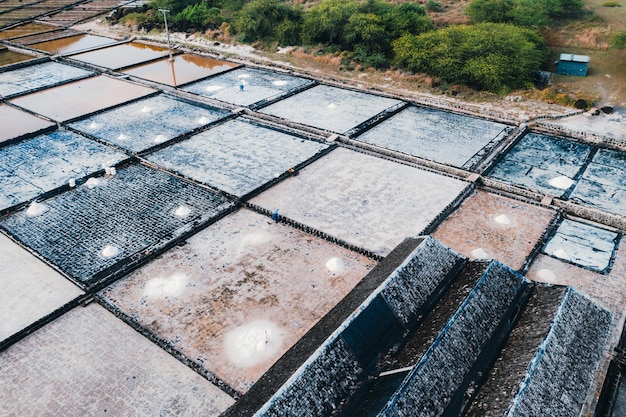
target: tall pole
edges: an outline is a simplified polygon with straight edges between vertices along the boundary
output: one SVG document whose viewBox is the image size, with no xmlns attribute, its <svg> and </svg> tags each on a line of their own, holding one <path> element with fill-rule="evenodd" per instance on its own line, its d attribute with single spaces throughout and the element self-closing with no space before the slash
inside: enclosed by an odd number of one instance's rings
<svg viewBox="0 0 626 417">
<path fill-rule="evenodd" d="M 168 27 L 166 13 L 168 13 L 171 11 L 168 9 L 158 9 L 158 11 L 162 12 L 164 18 L 166 34 L 167 36 L 167 40 L 169 53 L 169 57 L 170 61 L 173 61 L 172 52 Z"/>
</svg>

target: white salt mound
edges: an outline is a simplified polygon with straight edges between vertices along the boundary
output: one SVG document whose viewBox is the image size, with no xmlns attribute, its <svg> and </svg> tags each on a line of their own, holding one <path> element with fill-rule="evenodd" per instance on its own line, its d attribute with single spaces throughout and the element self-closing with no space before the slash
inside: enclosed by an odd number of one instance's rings
<svg viewBox="0 0 626 417">
<path fill-rule="evenodd" d="M 236 328 L 226 335 L 224 341 L 224 346 L 227 357 L 234 364 L 241 367 L 252 367 L 269 359 L 276 355 L 281 347 L 283 335 L 278 326 L 269 320 L 256 320 Z"/>
<path fill-rule="evenodd" d="M 471 251 L 471 256 L 476 259 L 489 259 L 490 257 L 489 253 L 482 248 L 478 248 Z"/>
<path fill-rule="evenodd" d="M 106 258 L 110 258 L 114 257 L 120 253 L 120 249 L 117 246 L 113 245 L 108 245 L 101 251 L 101 255 Z"/>
<path fill-rule="evenodd" d="M 190 214 L 191 213 L 191 209 L 188 207 L 184 205 L 182 205 L 178 207 L 175 212 L 175 215 L 179 217 L 184 217 Z"/>
<path fill-rule="evenodd" d="M 89 178 L 85 184 L 89 189 L 92 189 L 100 185 L 100 181 L 98 179 L 91 177 L 93 178 Z"/>
<path fill-rule="evenodd" d="M 42 214 L 48 210 L 48 206 L 44 204 L 33 201 L 30 205 L 26 211 L 26 214 L 31 217 L 34 217 Z"/>
<path fill-rule="evenodd" d="M 331 273 L 335 275 L 339 275 L 343 273 L 347 268 L 347 267 L 344 261 L 339 258 L 335 257 L 329 259 L 326 263 L 326 267 Z"/>
<path fill-rule="evenodd" d="M 158 277 L 150 279 L 145 285 L 144 292 L 149 298 L 163 298 L 171 296 L 179 296 L 184 292 L 189 280 L 188 276 L 182 273 L 175 273 L 169 277 Z"/>
<path fill-rule="evenodd" d="M 565 176 L 558 176 L 548 181 L 550 185 L 556 188 L 561 189 L 568 189 L 574 182 L 573 180 Z"/>
<path fill-rule="evenodd" d="M 498 216 L 493 219 L 498 223 L 503 225 L 507 225 L 511 223 L 511 221 L 509 217 L 503 214 L 502 214 Z"/>
</svg>

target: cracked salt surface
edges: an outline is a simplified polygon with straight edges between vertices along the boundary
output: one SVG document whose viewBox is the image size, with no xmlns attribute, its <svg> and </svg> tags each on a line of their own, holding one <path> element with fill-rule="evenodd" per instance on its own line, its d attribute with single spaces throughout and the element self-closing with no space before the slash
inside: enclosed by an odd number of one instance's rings
<svg viewBox="0 0 626 417">
<path fill-rule="evenodd" d="M 299 175 L 285 180 L 250 201 L 270 211 L 277 207 L 282 215 L 343 240 L 352 245 L 369 250 L 377 254 L 386 255 L 406 237 L 418 235 L 450 204 L 464 191 L 468 184 L 452 178 L 341 148 L 337 148 L 301 171 Z"/>
<path fill-rule="evenodd" d="M 165 148 L 146 157 L 150 162 L 188 177 L 240 197 L 252 191 L 292 168 L 326 149 L 327 145 L 294 136 L 239 119 L 232 120 L 191 137 L 186 140 Z"/>
<path fill-rule="evenodd" d="M 239 68 L 186 86 L 182 89 L 196 94 L 240 106 L 249 106 L 262 101 L 277 98 L 289 92 L 302 87 L 313 84 L 311 80 L 277 72 L 251 68 Z M 243 92 L 239 87 L 243 83 Z"/>
<path fill-rule="evenodd" d="M 208 221 L 222 212 L 231 208 L 233 203 L 210 191 L 156 170 L 140 165 L 131 165 L 119 170 L 115 176 L 94 178 L 90 182 L 44 201 L 49 210 L 32 218 L 23 209 L 0 220 L 0 226 L 25 245 L 31 248 L 72 277 L 87 284 L 98 274 L 114 266 L 118 268 L 131 257 L 144 256 Z M 172 215 L 182 205 L 189 207 L 193 214 L 183 217 Z"/>
<path fill-rule="evenodd" d="M 161 143 L 218 120 L 228 114 L 227 110 L 195 105 L 164 94 L 160 95 L 137 101 L 131 104 L 119 107 L 70 124 L 70 126 L 106 142 L 114 144 L 134 152 L 138 152 L 150 148 L 157 143 Z"/>
<path fill-rule="evenodd" d="M 375 264 L 372 260 L 246 209 L 240 209 L 187 239 L 186 245 L 173 248 L 102 291 L 102 297 L 162 339 L 170 341 L 174 347 L 236 389 L 245 392 L 272 364 L 350 291 Z M 264 331 L 268 329 L 267 344 Z"/>
<path fill-rule="evenodd" d="M 597 207 L 617 214 L 626 215 L 626 152 L 622 151 L 603 149 L 599 149 L 585 171 L 570 197 L 572 201 Z"/>
<path fill-rule="evenodd" d="M 584 166 L 586 159 L 592 150 L 591 146 L 565 139 L 532 133 L 525 136 L 488 172 L 488 176 L 519 185 L 548 194 L 560 197 L 564 196 L 566 192 L 574 183 L 574 179 Z"/>
<path fill-rule="evenodd" d="M 492 142 L 496 143 L 504 138 L 511 128 L 503 124 L 429 108 L 411 106 L 355 138 L 356 141 L 361 141 L 396 151 L 463 168 L 478 152 Z"/>
<path fill-rule="evenodd" d="M 372 118 L 384 111 L 402 104 L 400 100 L 377 96 L 372 94 L 354 91 L 323 85 L 318 85 L 261 109 L 261 112 L 303 124 L 338 133 L 343 133 Z"/>
<path fill-rule="evenodd" d="M 45 63 L 23 67 L 10 71 L 0 73 L 0 96 L 9 97 L 17 95 L 38 89 L 88 76 L 95 73 L 86 70 L 54 62 L 45 62 Z"/>
<path fill-rule="evenodd" d="M 72 179 L 83 178 L 100 170 L 103 165 L 109 166 L 129 159 L 127 155 L 110 147 L 97 143 L 70 131 L 59 130 L 51 133 L 39 136 L 0 148 L 0 188 L 4 191 L 0 196 L 0 210 L 4 209 L 29 200 L 66 184 Z"/>
<path fill-rule="evenodd" d="M 601 228 L 565 219 L 558 228 L 555 235 L 550 239 L 544 248 L 543 252 L 554 257 L 569 261 L 575 264 L 600 271 L 604 271 L 609 267 L 618 238 L 618 234 Z"/>
<path fill-rule="evenodd" d="M 0 341 L 8 337 L 54 311 L 83 293 L 82 291 L 63 276 L 30 253 L 0 233 L 0 289 Z"/>
</svg>

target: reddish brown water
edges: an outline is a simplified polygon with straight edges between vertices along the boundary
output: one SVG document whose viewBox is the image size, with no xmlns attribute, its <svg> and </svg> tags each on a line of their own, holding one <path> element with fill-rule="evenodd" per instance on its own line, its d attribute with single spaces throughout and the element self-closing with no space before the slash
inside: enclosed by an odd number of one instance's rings
<svg viewBox="0 0 626 417">
<path fill-rule="evenodd" d="M 29 46 L 36 49 L 52 53 L 53 54 L 67 54 L 94 48 L 105 45 L 115 43 L 116 40 L 104 37 L 92 35 L 77 35 L 49 41 L 37 43 Z"/>
<path fill-rule="evenodd" d="M 136 42 L 132 42 L 83 53 L 72 56 L 72 58 L 95 65 L 106 68 L 115 69 L 123 68 L 138 64 L 161 57 L 167 56 L 169 52 L 167 48 L 143 44 Z"/>
<path fill-rule="evenodd" d="M 47 127 L 53 126 L 55 124 L 22 111 L 6 105 L 0 105 L 0 143 L 29 133 L 36 132 Z"/>
<path fill-rule="evenodd" d="M 65 121 L 144 96 L 154 92 L 155 90 L 142 86 L 104 76 L 99 76 L 30 94 L 10 101 L 19 106 L 58 121 Z"/>
<path fill-rule="evenodd" d="M 0 31 L 0 39 L 7 39 L 35 34 L 56 29 L 59 27 L 44 24 L 36 23 L 29 23 L 21 25 L 6 30 Z"/>
<path fill-rule="evenodd" d="M 190 54 L 174 55 L 174 60 L 164 59 L 159 61 L 129 69 L 123 72 L 128 74 L 156 82 L 174 86 L 182 85 L 191 82 L 237 67 L 238 65 L 233 63 Z"/>
</svg>

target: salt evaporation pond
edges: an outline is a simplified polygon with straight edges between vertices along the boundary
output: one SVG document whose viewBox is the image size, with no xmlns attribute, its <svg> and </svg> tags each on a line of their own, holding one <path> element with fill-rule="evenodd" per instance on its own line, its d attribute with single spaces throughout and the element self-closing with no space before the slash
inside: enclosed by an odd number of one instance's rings
<svg viewBox="0 0 626 417">
<path fill-rule="evenodd" d="M 46 192 L 68 184 L 71 179 L 78 180 L 103 169 L 103 166 L 112 166 L 129 158 L 126 154 L 88 139 L 82 136 L 72 132 L 61 130 L 39 136 L 0 148 L 0 189 L 4 190 L 0 196 L 0 211 L 34 198 Z"/>
<path fill-rule="evenodd" d="M 158 250 L 177 238 L 210 221 L 224 211 L 230 209 L 233 204 L 215 193 L 159 171 L 136 164 L 118 170 L 114 176 L 93 178 L 88 182 L 42 202 L 48 208 L 39 215 L 29 215 L 27 208 L 0 220 L 0 227 L 28 247 L 34 250 L 78 282 L 86 285 L 109 274 L 128 263 Z M 183 204 L 190 208 L 189 215 L 182 217 L 175 214 L 176 209 Z M 105 250 L 110 246 L 117 247 L 117 251 Z"/>
<path fill-rule="evenodd" d="M 250 106 L 264 101 L 276 99 L 292 91 L 300 89 L 313 84 L 312 80 L 277 72 L 253 68 L 239 68 L 187 86 L 183 90 L 203 96 L 213 98 L 228 103 L 240 106 Z M 240 90 L 243 84 L 243 91 Z"/>
<path fill-rule="evenodd" d="M 573 188 L 579 174 L 586 164 L 586 160 L 592 151 L 591 146 L 567 139 L 532 133 L 526 135 L 488 172 L 488 176 L 558 197 L 567 197 Z"/>
<path fill-rule="evenodd" d="M 156 416 L 160 415 L 217 417 L 234 403 L 234 399 L 96 303 L 92 303 L 84 307 L 75 308 L 2 352 L 0 359 L 3 414 L 19 416 L 53 415 L 66 416 L 104 415 L 121 416 Z M 55 412 L 50 412 L 52 404 Z"/>
<path fill-rule="evenodd" d="M 229 111 L 205 105 L 198 105 L 163 94 L 139 100 L 127 105 L 103 112 L 70 124 L 69 126 L 108 143 L 114 144 L 122 148 L 135 152 L 143 151 L 208 125 L 228 115 Z"/>
<path fill-rule="evenodd" d="M 355 138 L 356 140 L 404 153 L 463 168 L 469 169 L 476 163 L 475 156 L 486 152 L 498 143 L 510 132 L 511 128 L 504 124 L 430 108 L 410 106 Z"/>
<path fill-rule="evenodd" d="M 546 230 L 554 220 L 556 214 L 554 210 L 533 204 L 528 204 L 518 200 L 479 190 L 474 192 L 462 202 L 458 209 L 446 218 L 431 235 L 447 246 L 470 258 L 489 259 L 495 259 L 516 270 L 521 269 L 539 241 L 543 238 Z"/>
<path fill-rule="evenodd" d="M 50 128 L 55 125 L 53 122 L 43 119 L 21 110 L 0 103 L 0 120 L 10 120 L 12 123 L 3 123 L 2 128 L 0 131 L 0 147 L 4 141 L 5 142 L 30 134 L 36 133 L 45 129 Z"/>
<path fill-rule="evenodd" d="M 318 85 L 273 104 L 263 108 L 261 112 L 303 124 L 338 133 L 344 133 L 367 121 L 383 112 L 402 105 L 402 101 L 366 93 L 324 85 Z"/>
<path fill-rule="evenodd" d="M 152 81 L 176 87 L 184 85 L 215 74 L 230 70 L 239 65 L 225 61 L 218 60 L 191 54 L 182 54 L 174 56 L 173 61 L 168 58 L 136 67 L 123 71 L 126 74 Z"/>
<path fill-rule="evenodd" d="M 279 214 L 319 230 L 355 246 L 385 256 L 407 236 L 417 236 L 442 212 L 465 191 L 469 184 L 456 179 L 341 148 L 337 148 L 302 170 L 298 176 L 288 178 L 250 201 L 268 210 L 279 209 Z"/>
<path fill-rule="evenodd" d="M 17 52 L 4 48 L 0 47 L 0 67 L 6 66 L 17 63 L 33 59 L 35 59 L 35 56 L 25 54 Z"/>
<path fill-rule="evenodd" d="M 190 178 L 240 197 L 245 195 L 326 149 L 327 145 L 288 134 L 248 121 L 238 119 L 226 122 L 178 143 L 146 156 L 149 161 Z"/>
<path fill-rule="evenodd" d="M 0 341 L 1 341 L 54 311 L 83 293 L 83 292 L 58 272 L 5 236 L 0 233 L 0 289 Z"/>
<path fill-rule="evenodd" d="M 86 115 L 115 105 L 120 104 L 155 93 L 156 90 L 143 86 L 105 76 L 97 76 L 90 78 L 55 87 L 13 99 L 11 103 L 57 121 L 66 121 Z"/>
<path fill-rule="evenodd" d="M 349 292 L 374 267 L 375 261 L 283 224 L 273 222 L 267 217 L 246 209 L 242 209 L 225 217 L 189 238 L 184 246 L 175 247 L 102 291 L 100 295 L 110 304 L 195 362 L 203 369 L 215 375 L 239 392 L 245 392 L 294 344 Z M 328 269 L 330 259 L 333 265 L 341 264 L 341 268 Z"/>
<path fill-rule="evenodd" d="M 135 42 L 131 42 L 123 44 L 103 48 L 92 51 L 72 55 L 72 59 L 105 68 L 117 70 L 146 62 L 152 60 L 170 55 L 168 48 Z"/>
<path fill-rule="evenodd" d="M 609 268 L 619 237 L 618 233 L 610 231 L 591 225 L 573 221 L 568 219 L 564 219 L 557 229 L 555 234 L 548 242 L 544 248 L 543 252 L 554 257 L 588 268 L 598 271 L 604 272 Z"/>
<path fill-rule="evenodd" d="M 572 201 L 596 207 L 617 214 L 626 215 L 626 152 L 622 151 L 603 149 L 599 149 L 588 166 L 570 197 Z"/>
<path fill-rule="evenodd" d="M 33 22 L 23 24 L 6 29 L 0 31 L 0 39 L 7 39 L 25 36 L 37 33 L 53 30 L 59 28 L 57 26 Z"/>
<path fill-rule="evenodd" d="M 81 35 L 65 37 L 64 38 L 41 42 L 29 45 L 30 48 L 48 52 L 55 55 L 66 55 L 112 44 L 118 42 L 114 39 L 101 36 L 82 34 Z"/>
<path fill-rule="evenodd" d="M 51 86 L 89 76 L 93 74 L 93 72 L 60 63 L 50 61 L 40 64 L 27 66 L 10 71 L 0 72 L 0 96 L 9 97 L 31 92 Z"/>
</svg>

